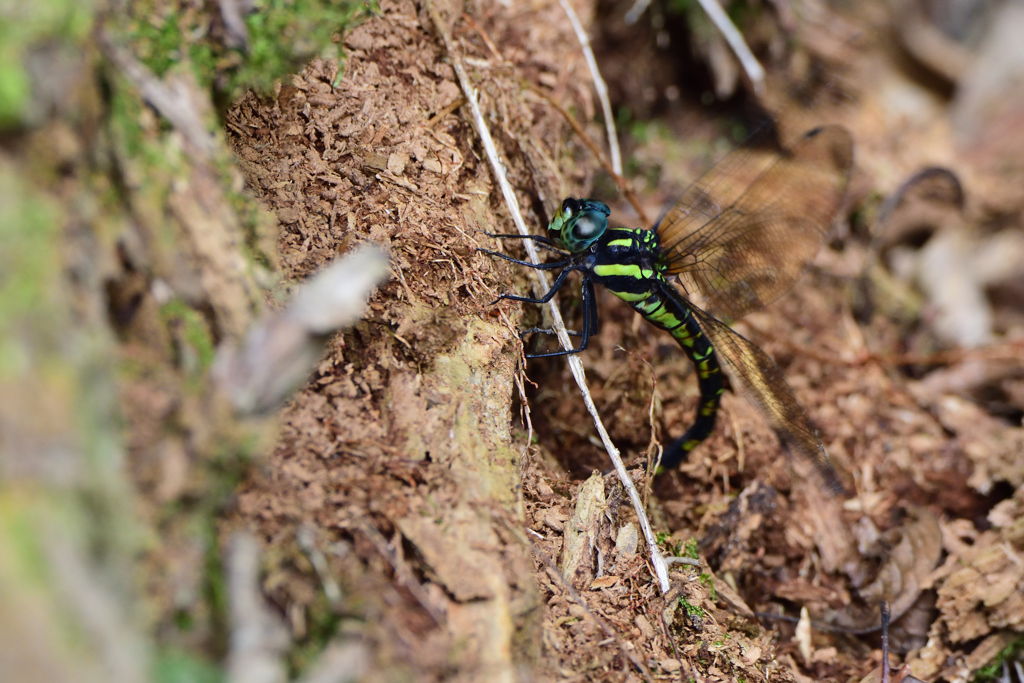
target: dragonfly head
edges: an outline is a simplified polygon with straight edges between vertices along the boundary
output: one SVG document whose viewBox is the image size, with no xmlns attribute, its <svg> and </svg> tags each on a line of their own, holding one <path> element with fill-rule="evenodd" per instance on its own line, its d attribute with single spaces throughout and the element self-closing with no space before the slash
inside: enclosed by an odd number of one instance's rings
<svg viewBox="0 0 1024 683">
<path fill-rule="evenodd" d="M 579 253 L 585 250 L 603 235 L 608 225 L 609 207 L 602 202 L 592 199 L 584 199 L 566 198 L 549 224 L 548 229 L 554 239 L 558 241 L 568 250 L 573 253 Z"/>
</svg>

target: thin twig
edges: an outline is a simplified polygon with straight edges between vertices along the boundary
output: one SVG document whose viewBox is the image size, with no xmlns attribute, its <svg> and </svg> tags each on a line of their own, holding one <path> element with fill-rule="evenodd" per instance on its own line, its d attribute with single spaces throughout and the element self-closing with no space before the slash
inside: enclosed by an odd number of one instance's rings
<svg viewBox="0 0 1024 683">
<path fill-rule="evenodd" d="M 931 353 L 907 353 L 899 354 L 869 353 L 862 362 L 871 361 L 887 365 L 938 365 L 949 364 L 969 359 L 976 360 L 993 360 L 1022 361 L 1022 353 L 1024 353 L 1024 342 L 1017 340 L 985 347 L 961 348 Z"/>
<path fill-rule="evenodd" d="M 730 411 L 731 424 L 733 429 L 734 437 L 737 447 L 737 464 L 739 473 L 743 475 L 745 467 L 745 451 L 743 435 L 735 412 Z"/>
<path fill-rule="evenodd" d="M 621 155 L 606 86 L 597 67 L 589 41 L 572 7 L 564 0 L 560 0 L 573 26 L 591 72 L 606 121 L 606 128 L 609 140 L 610 159 L 600 149 L 569 112 L 550 96 L 531 83 L 525 85 L 559 111 L 606 171 L 614 180 L 620 190 L 637 212 L 643 224 L 648 225 L 649 221 L 642 208 L 635 194 L 622 176 Z M 488 34 L 471 16 L 464 12 L 461 17 L 476 31 L 497 61 L 502 64 L 506 62 Z"/>
<path fill-rule="evenodd" d="M 889 605 L 887 601 L 881 601 L 881 615 L 882 635 L 881 639 L 882 651 L 882 660 L 881 683 L 889 683 L 890 677 L 889 654 L 889 641 L 888 634 L 890 615 Z"/>
<path fill-rule="evenodd" d="M 593 79 L 598 98 L 601 104 L 607 131 L 611 161 L 615 174 L 621 176 L 622 172 L 621 158 L 614 121 L 606 84 L 600 74 L 588 37 L 579 20 L 574 10 L 567 0 L 559 0 L 560 4 L 568 16 L 581 47 Z"/>
<path fill-rule="evenodd" d="M 103 53 L 138 91 L 142 98 L 149 104 L 175 128 L 189 144 L 185 147 L 186 151 L 203 160 L 211 158 L 218 147 L 215 136 L 209 130 L 186 86 L 180 82 L 166 82 L 154 74 L 127 48 L 118 43 L 110 32 L 102 28 L 98 33 L 98 42 Z"/>
<path fill-rule="evenodd" d="M 621 174 L 617 173 L 611 163 L 589 135 L 585 132 L 583 128 L 565 108 L 552 97 L 532 84 L 528 84 L 530 90 L 542 98 L 560 113 L 573 129 L 579 138 L 595 157 L 604 169 L 612 178 L 623 194 L 633 207 L 640 218 L 642 224 L 647 225 L 651 224 L 636 195 Z"/>
<path fill-rule="evenodd" d="M 429 15 L 442 39 L 472 113 L 472 120 L 491 165 L 514 223 L 519 233 L 526 236 L 529 232 L 521 214 L 515 194 L 505 174 L 494 143 L 480 109 L 475 91 L 461 60 L 452 48 L 452 41 L 431 0 L 427 0 L 426 7 Z M 670 587 L 666 563 L 659 550 L 640 497 L 621 459 L 619 452 L 612 442 L 600 418 L 587 386 L 582 363 L 577 355 L 569 355 L 567 359 L 586 406 L 623 486 L 628 491 L 649 548 L 652 566 L 662 592 L 666 593 Z M 552 302 L 549 307 L 554 329 L 563 348 L 569 350 L 572 346 L 558 307 Z M 546 292 L 549 285 L 543 271 L 533 270 L 539 292 Z M 531 240 L 523 240 L 531 263 L 540 264 L 538 253 Z"/>
<path fill-rule="evenodd" d="M 681 565 L 700 567 L 700 561 L 691 557 L 681 556 L 672 556 L 665 559 L 668 565 L 678 564 Z"/>
<path fill-rule="evenodd" d="M 685 663 L 690 665 L 691 671 L 694 670 L 691 662 L 685 662 L 676 642 L 677 639 L 672 636 L 664 616 L 664 610 L 659 610 L 658 613 L 659 620 L 662 627 L 665 639 L 671 644 L 675 658 L 679 661 L 681 665 Z"/>
<path fill-rule="evenodd" d="M 711 20 L 730 46 L 750 80 L 755 94 L 759 96 L 764 93 L 765 85 L 765 71 L 747 45 L 742 35 L 729 18 L 717 0 L 697 0 Z"/>
<path fill-rule="evenodd" d="M 350 528 L 357 529 L 363 533 L 375 548 L 391 566 L 398 580 L 428 614 L 437 625 L 444 626 L 446 622 L 445 616 L 430 600 L 422 586 L 413 575 L 409 567 L 397 557 L 396 553 L 388 546 L 388 542 L 374 526 L 364 521 Z"/>
<path fill-rule="evenodd" d="M 488 34 L 479 23 L 474 20 L 468 13 L 464 12 L 460 15 L 480 36 L 491 53 L 499 63 L 504 63 L 505 60 Z"/>
<path fill-rule="evenodd" d="M 425 127 L 429 129 L 433 128 L 437 123 L 460 107 L 465 103 L 465 99 L 460 96 L 460 97 L 445 107 L 427 121 Z"/>
<path fill-rule="evenodd" d="M 698 0 L 703 9 L 730 46 L 750 80 L 756 95 L 762 95 L 765 87 L 765 71 L 747 45 L 742 35 L 729 18 L 717 0 Z M 625 23 L 630 26 L 635 23 L 652 2 L 649 0 L 637 0 L 624 17 Z"/>
<path fill-rule="evenodd" d="M 624 16 L 624 22 L 628 25 L 633 25 L 651 4 L 651 0 L 636 0 L 633 6 L 628 10 Z"/>
<path fill-rule="evenodd" d="M 306 554 L 314 568 L 321 582 L 325 596 L 332 607 L 336 607 L 340 604 L 342 597 L 339 585 L 331 573 L 324 554 L 320 551 L 317 545 L 315 535 L 311 527 L 304 525 L 298 529 L 296 536 L 299 546 Z"/>
</svg>

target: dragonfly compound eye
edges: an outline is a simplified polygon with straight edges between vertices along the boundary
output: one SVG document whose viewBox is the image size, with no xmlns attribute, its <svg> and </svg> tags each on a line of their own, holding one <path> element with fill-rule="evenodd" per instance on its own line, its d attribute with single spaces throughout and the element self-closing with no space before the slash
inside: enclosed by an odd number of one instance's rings
<svg viewBox="0 0 1024 683">
<path fill-rule="evenodd" d="M 606 228 L 607 220 L 602 220 L 598 217 L 587 214 L 583 214 L 577 221 L 573 231 L 575 238 L 586 240 L 590 239 L 600 234 Z"/>
<path fill-rule="evenodd" d="M 610 211 L 605 203 L 595 200 L 587 199 L 573 203 L 578 217 L 573 228 L 573 237 L 578 240 L 585 241 L 595 240 L 602 235 L 608 226 L 608 218 Z"/>
</svg>

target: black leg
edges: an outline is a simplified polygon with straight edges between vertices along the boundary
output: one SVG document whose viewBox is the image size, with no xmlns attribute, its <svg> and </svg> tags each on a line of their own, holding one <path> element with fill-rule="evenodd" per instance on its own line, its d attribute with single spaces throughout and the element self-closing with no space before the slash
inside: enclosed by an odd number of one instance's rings
<svg viewBox="0 0 1024 683">
<path fill-rule="evenodd" d="M 530 329 L 520 330 L 520 336 L 531 334 L 541 334 L 554 335 L 557 333 L 551 328 L 528 328 Z M 567 329 L 566 332 L 569 336 L 577 337 L 582 336 L 583 333 Z"/>
<path fill-rule="evenodd" d="M 524 239 L 534 241 L 558 251 L 566 251 L 558 246 L 554 240 L 546 236 L 511 234 L 499 234 L 485 233 L 487 236 L 499 239 Z"/>
<path fill-rule="evenodd" d="M 532 235 L 512 234 L 484 233 L 489 237 L 501 239 L 527 239 L 551 245 L 554 245 L 554 241 L 550 238 L 545 236 Z"/>
<path fill-rule="evenodd" d="M 540 270 L 552 270 L 565 267 L 571 263 L 572 259 L 567 259 L 560 261 L 548 263 L 537 264 L 517 259 L 495 251 L 484 249 L 478 249 L 479 252 L 489 254 L 517 264 Z"/>
<path fill-rule="evenodd" d="M 595 295 L 592 282 L 585 275 L 582 284 L 582 304 L 584 317 L 580 344 L 579 348 L 540 354 L 526 354 L 526 359 L 565 356 L 580 353 L 587 349 L 591 335 L 597 328 Z M 550 296 L 554 292 L 549 292 Z"/>
<path fill-rule="evenodd" d="M 592 336 L 596 336 L 598 329 L 598 314 L 597 309 L 596 294 L 593 287 L 593 283 L 588 279 L 585 279 L 583 285 L 584 302 L 589 304 L 589 318 L 591 325 L 588 331 L 588 335 Z"/>
<path fill-rule="evenodd" d="M 527 303 L 541 304 L 548 303 L 565 282 L 568 275 L 572 270 L 572 268 L 565 268 L 556 278 L 553 284 L 547 293 L 542 297 L 538 299 L 508 294 L 504 294 L 498 297 L 496 301 L 501 300 L 509 300 Z"/>
</svg>

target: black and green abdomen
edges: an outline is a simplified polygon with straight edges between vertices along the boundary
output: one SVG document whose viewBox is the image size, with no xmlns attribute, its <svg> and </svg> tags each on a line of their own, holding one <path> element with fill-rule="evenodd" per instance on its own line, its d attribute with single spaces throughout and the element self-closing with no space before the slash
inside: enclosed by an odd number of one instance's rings
<svg viewBox="0 0 1024 683">
<path fill-rule="evenodd" d="M 671 284 L 665 280 L 657 264 L 657 235 L 647 230 L 620 230 L 609 230 L 603 238 L 591 268 L 593 278 L 629 304 L 649 322 L 673 336 L 696 367 L 700 395 L 696 420 L 683 436 L 676 440 L 665 450 L 661 462 L 662 470 L 671 469 L 681 463 L 713 430 L 722 392 L 724 388 L 721 369 L 711 343 L 702 331 L 690 308 Z"/>
</svg>

